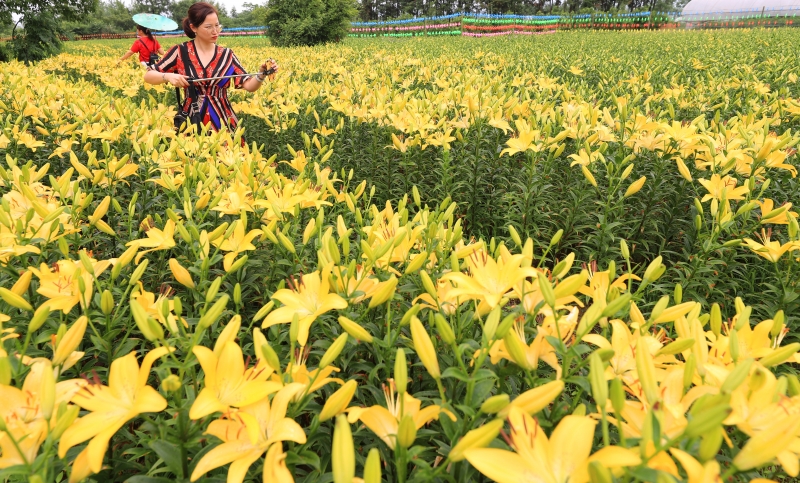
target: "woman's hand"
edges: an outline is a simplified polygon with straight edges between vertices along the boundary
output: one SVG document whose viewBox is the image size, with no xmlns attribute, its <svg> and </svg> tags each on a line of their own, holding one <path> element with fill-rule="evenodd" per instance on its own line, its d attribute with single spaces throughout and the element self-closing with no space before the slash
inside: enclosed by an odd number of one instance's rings
<svg viewBox="0 0 800 483">
<path fill-rule="evenodd" d="M 260 73 L 264 73 L 272 70 L 272 73 L 267 76 L 271 81 L 273 81 L 277 72 L 279 68 L 277 63 L 274 59 L 270 59 L 260 66 Z"/>
<path fill-rule="evenodd" d="M 189 85 L 187 77 L 179 74 L 171 73 L 163 74 L 163 78 L 173 86 L 176 87 L 188 87 Z"/>
</svg>

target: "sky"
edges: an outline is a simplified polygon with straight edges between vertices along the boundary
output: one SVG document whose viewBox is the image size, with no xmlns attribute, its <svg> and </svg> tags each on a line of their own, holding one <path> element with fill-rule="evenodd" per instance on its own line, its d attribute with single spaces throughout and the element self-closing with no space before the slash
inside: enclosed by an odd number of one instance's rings
<svg viewBox="0 0 800 483">
<path fill-rule="evenodd" d="M 237 11 L 241 11 L 245 3 L 264 3 L 263 1 L 251 0 L 247 1 L 243 0 L 215 0 L 217 3 L 222 5 L 230 13 L 231 8 L 235 7 Z"/>
</svg>

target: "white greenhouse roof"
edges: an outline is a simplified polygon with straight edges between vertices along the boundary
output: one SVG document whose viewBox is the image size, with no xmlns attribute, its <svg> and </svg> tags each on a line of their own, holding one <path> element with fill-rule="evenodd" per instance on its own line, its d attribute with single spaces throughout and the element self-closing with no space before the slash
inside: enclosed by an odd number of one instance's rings
<svg viewBox="0 0 800 483">
<path fill-rule="evenodd" d="M 681 20 L 688 21 L 704 19 L 736 18 L 758 16 L 762 14 L 766 17 L 773 16 L 785 16 L 800 15 L 800 0 L 691 0 L 682 11 Z"/>
</svg>

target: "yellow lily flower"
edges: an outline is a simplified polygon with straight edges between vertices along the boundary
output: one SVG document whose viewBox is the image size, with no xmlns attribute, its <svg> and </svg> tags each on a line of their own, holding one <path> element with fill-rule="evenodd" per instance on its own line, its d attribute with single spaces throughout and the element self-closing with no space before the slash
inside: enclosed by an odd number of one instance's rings
<svg viewBox="0 0 800 483">
<path fill-rule="evenodd" d="M 729 175 L 722 178 L 717 174 L 713 174 L 710 180 L 702 179 L 697 180 L 707 189 L 708 193 L 702 198 L 702 202 L 712 199 L 716 199 L 721 201 L 723 197 L 728 201 L 745 199 L 743 198 L 749 191 L 748 186 L 743 186 L 737 187 L 738 181 Z"/>
<path fill-rule="evenodd" d="M 556 379 L 560 379 L 562 370 L 554 349 L 546 337 L 560 337 L 568 346 L 578 322 L 579 309 L 575 307 L 565 316 L 559 317 L 556 329 L 556 322 L 552 314 L 546 315 L 533 341 L 528 345 L 525 339 L 523 324 L 515 323 L 512 331 L 509 332 L 509 337 L 516 337 L 524 350 L 525 361 L 517 361 L 507 348 L 504 341 L 496 341 L 490 350 L 491 362 L 496 365 L 501 359 L 506 359 L 524 368 L 537 369 L 540 359 L 557 371 Z"/>
<path fill-rule="evenodd" d="M 328 377 L 334 372 L 338 372 L 339 369 L 331 365 L 324 367 L 320 367 L 313 370 L 309 370 L 306 365 L 307 360 L 310 353 L 310 347 L 306 346 L 295 350 L 295 359 L 290 362 L 283 373 L 273 373 L 270 380 L 282 386 L 298 383 L 303 385 L 304 390 L 295 394 L 294 402 L 298 401 L 304 396 L 312 393 L 331 382 L 335 382 L 341 385 L 345 382 L 338 378 L 334 378 Z"/>
<path fill-rule="evenodd" d="M 715 483 L 720 481 L 720 468 L 719 463 L 715 460 L 711 460 L 703 464 L 698 461 L 688 453 L 676 448 L 671 448 L 670 452 L 673 456 L 683 467 L 688 477 L 688 483 Z"/>
<path fill-rule="evenodd" d="M 163 411 L 167 406 L 167 401 L 154 389 L 146 384 L 154 361 L 168 353 L 170 349 L 163 347 L 150 351 L 139 366 L 134 352 L 113 361 L 110 368 L 108 386 L 97 383 L 84 386 L 72 399 L 74 403 L 91 413 L 79 419 L 65 431 L 61 438 L 58 451 L 59 458 L 63 458 L 71 447 L 90 439 L 89 445 L 82 451 L 73 468 L 73 472 L 85 473 L 87 469 L 93 473 L 98 473 L 102 468 L 102 463 L 111 437 L 127 422 L 142 413 Z"/>
<path fill-rule="evenodd" d="M 448 291 L 449 300 L 462 298 L 479 301 L 478 313 L 482 315 L 489 312 L 500 302 L 503 297 L 525 278 L 537 276 L 538 272 L 534 268 L 522 266 L 526 256 L 519 254 L 512 255 L 505 251 L 497 261 L 482 250 L 477 250 L 466 259 L 469 270 L 469 275 L 461 272 L 450 272 L 443 275 L 440 279 L 453 282 L 456 287 Z"/>
<path fill-rule="evenodd" d="M 640 438 L 648 416 L 648 412 L 657 411 L 663 434 L 667 437 L 677 437 L 683 432 L 687 424 L 686 414 L 692 403 L 705 394 L 713 394 L 718 392 L 717 388 L 710 386 L 697 386 L 684 395 L 683 388 L 684 368 L 674 368 L 667 375 L 657 389 L 661 399 L 661 403 L 656 410 L 653 402 L 648 402 L 638 380 L 631 384 L 626 384 L 628 393 L 635 395 L 639 401 L 627 400 L 621 412 L 614 417 L 609 417 L 609 421 L 616 423 L 619 418 L 625 436 L 629 438 Z M 609 402 L 607 409 L 609 413 L 613 413 L 613 408 Z"/>
<path fill-rule="evenodd" d="M 569 166 L 573 166 L 577 164 L 583 166 L 588 166 L 594 162 L 594 161 L 602 159 L 602 154 L 600 151 L 596 151 L 589 153 L 584 149 L 581 149 L 578 154 L 571 154 L 569 158 L 574 160 Z"/>
<path fill-rule="evenodd" d="M 448 410 L 436 405 L 431 405 L 421 408 L 421 401 L 415 398 L 407 392 L 402 394 L 402 402 L 395 395 L 394 381 L 390 379 L 389 384 L 383 386 L 387 407 L 375 405 L 368 408 L 352 407 L 348 409 L 348 422 L 352 424 L 359 420 L 388 445 L 391 449 L 395 448 L 396 440 L 400 421 L 405 415 L 409 415 L 418 429 L 433 420 L 437 420 L 442 412 L 454 422 L 457 418 Z"/>
<path fill-rule="evenodd" d="M 219 203 L 211 209 L 214 211 L 218 211 L 222 213 L 232 215 L 239 214 L 243 210 L 253 212 L 253 194 L 250 188 L 246 185 L 238 181 L 236 181 L 222 193 L 222 197 Z"/>
<path fill-rule="evenodd" d="M 638 376 L 636 367 L 635 352 L 640 344 L 647 348 L 653 357 L 656 368 L 657 379 L 663 374 L 663 370 L 673 364 L 677 363 L 677 359 L 670 355 L 655 355 L 663 345 L 652 336 L 639 337 L 638 330 L 629 328 L 623 321 L 615 319 L 610 321 L 612 328 L 612 336 L 610 342 L 599 334 L 586 334 L 582 340 L 595 345 L 602 349 L 614 349 L 614 354 L 606 371 L 606 378 L 610 380 L 619 377 L 627 385 L 632 386 L 637 384 Z"/>
<path fill-rule="evenodd" d="M 792 241 L 782 244 L 778 241 L 771 241 L 771 229 L 769 234 L 762 229 L 762 233 L 759 237 L 762 243 L 759 243 L 749 238 L 744 238 L 744 241 L 753 252 L 775 264 L 785 253 L 797 250 L 800 250 L 800 242 Z"/>
<path fill-rule="evenodd" d="M 126 246 L 136 245 L 139 247 L 149 248 L 148 250 L 142 251 L 136 255 L 135 262 L 138 263 L 144 254 L 154 251 L 170 249 L 175 246 L 174 236 L 175 228 L 175 223 L 169 218 L 166 222 L 163 230 L 151 226 L 149 221 L 144 222 L 143 225 L 145 227 L 147 238 L 138 239 L 126 243 Z"/>
<path fill-rule="evenodd" d="M 336 293 L 331 292 L 329 279 L 330 268 L 317 271 L 302 276 L 300 281 L 291 282 L 292 289 L 281 289 L 271 297 L 285 304 L 269 314 L 262 324 L 262 328 L 267 328 L 276 324 L 291 322 L 296 313 L 299 317 L 299 323 L 298 342 L 301 346 L 305 346 L 308 340 L 310 326 L 318 316 L 335 309 L 346 309 L 349 303 Z"/>
<path fill-rule="evenodd" d="M 280 389 L 282 384 L 267 380 L 274 371 L 265 361 L 259 359 L 255 366 L 250 368 L 245 367 L 241 348 L 233 341 L 223 341 L 223 343 L 213 351 L 203 346 L 194 346 L 193 351 L 205 373 L 204 386 L 191 407 L 189 415 L 191 419 L 199 419 L 216 412 L 228 412 L 233 407 L 244 407 L 255 403 Z"/>
<path fill-rule="evenodd" d="M 0 433 L 0 469 L 21 464 L 32 464 L 37 455 L 39 447 L 45 440 L 50 430 L 58 422 L 53 410 L 63 402 L 68 402 L 87 382 L 82 379 L 73 379 L 55 383 L 55 398 L 46 402 L 47 397 L 43 392 L 42 379 L 44 371 L 54 371 L 49 360 L 38 359 L 33 362 L 21 389 L 15 387 L 0 384 L 0 415 L 6 427 L 6 433 Z M 19 446 L 20 453 L 15 445 L 14 440 Z M 52 414 L 44 414 L 45 409 Z M 0 350 L 4 357 L 4 352 Z"/>
<path fill-rule="evenodd" d="M 501 151 L 500 155 L 513 155 L 522 152 L 528 151 L 537 152 L 541 151 L 542 147 L 541 142 L 536 143 L 536 139 L 540 140 L 540 131 L 522 131 L 515 137 L 510 138 L 506 143 L 508 147 Z"/>
<path fill-rule="evenodd" d="M 761 213 L 761 224 L 781 224 L 785 225 L 789 223 L 789 218 L 797 218 L 798 214 L 792 211 L 790 211 L 792 207 L 792 203 L 786 203 L 780 207 L 786 206 L 786 210 L 779 215 L 766 219 L 763 218 L 775 209 L 774 202 L 772 199 L 766 198 L 763 201 L 759 200 L 755 200 L 759 205 Z"/>
<path fill-rule="evenodd" d="M 223 268 L 228 271 L 238 255 L 246 251 L 255 250 L 256 248 L 251 242 L 263 233 L 261 229 L 254 229 L 245 234 L 245 223 L 240 220 L 238 220 L 232 234 L 227 238 L 220 237 L 210 242 L 215 246 L 226 253 L 223 260 Z"/>
<path fill-rule="evenodd" d="M 162 289 L 158 296 L 151 292 L 145 291 L 141 282 L 138 282 L 138 287 L 131 293 L 131 298 L 139 303 L 144 308 L 148 315 L 159 321 L 163 325 L 167 327 L 174 334 L 179 333 L 178 322 L 179 320 L 185 328 L 188 328 L 188 323 L 183 317 L 179 317 L 174 314 L 174 299 L 169 299 L 169 296 L 174 293 L 170 288 Z M 165 304 L 167 315 L 165 318 L 163 308 Z"/>
<path fill-rule="evenodd" d="M 642 459 L 631 450 L 615 446 L 608 446 L 590 455 L 596 421 L 586 416 L 567 416 L 562 419 L 549 439 L 537 420 L 517 408 L 512 408 L 508 418 L 511 428 L 509 443 L 516 452 L 493 448 L 482 448 L 470 449 L 464 452 L 466 459 L 484 475 L 499 483 L 517 483 L 527 481 L 538 481 L 552 483 L 589 483 L 589 462 L 598 461 L 608 468 L 616 468 L 639 465 Z"/>
<path fill-rule="evenodd" d="M 578 291 L 582 294 L 591 297 L 594 303 L 598 303 L 605 307 L 607 302 L 609 291 L 613 288 L 623 292 L 627 291 L 629 286 L 628 280 L 641 280 L 641 278 L 632 274 L 623 274 L 617 278 L 612 282 L 610 279 L 610 273 L 608 270 L 599 272 L 592 270 L 592 266 L 596 268 L 596 262 L 592 262 L 589 267 L 589 283 Z"/>
<path fill-rule="evenodd" d="M 224 442 L 203 456 L 192 473 L 190 481 L 196 481 L 209 471 L 232 462 L 228 472 L 228 483 L 242 483 L 249 467 L 275 444 L 279 445 L 284 441 L 291 441 L 301 444 L 306 443 L 306 436 L 302 427 L 295 421 L 286 417 L 287 406 L 297 392 L 303 389 L 302 384 L 290 384 L 279 391 L 270 402 L 267 396 L 256 402 L 231 413 L 222 418 L 211 422 L 206 433 L 217 437 Z"/>
<path fill-rule="evenodd" d="M 61 260 L 55 263 L 52 267 L 42 263 L 39 269 L 28 267 L 40 281 L 37 293 L 49 299 L 43 306 L 49 307 L 51 311 L 62 310 L 66 315 L 75 305 L 79 304 L 84 307 L 91 302 L 92 298 L 94 277 L 98 276 L 111 265 L 111 260 L 100 261 L 90 258 L 94 273 L 87 272 L 81 261 Z M 79 278 L 83 281 L 85 291 L 81 292 Z"/>
<path fill-rule="evenodd" d="M 294 479 L 291 473 L 286 466 L 285 461 L 287 455 L 283 452 L 282 443 L 278 442 L 270 446 L 265 459 L 263 473 L 263 483 L 294 483 Z"/>
</svg>

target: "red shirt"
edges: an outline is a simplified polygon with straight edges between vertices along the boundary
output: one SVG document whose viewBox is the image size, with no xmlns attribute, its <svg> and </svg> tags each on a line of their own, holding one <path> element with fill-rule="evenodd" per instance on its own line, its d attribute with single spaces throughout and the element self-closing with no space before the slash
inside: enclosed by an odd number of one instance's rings
<svg viewBox="0 0 800 483">
<path fill-rule="evenodd" d="M 157 53 L 161 47 L 157 40 L 151 40 L 145 36 L 144 38 L 140 38 L 135 41 L 130 49 L 131 52 L 139 52 L 139 62 L 149 62 L 150 53 Z"/>
</svg>

